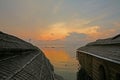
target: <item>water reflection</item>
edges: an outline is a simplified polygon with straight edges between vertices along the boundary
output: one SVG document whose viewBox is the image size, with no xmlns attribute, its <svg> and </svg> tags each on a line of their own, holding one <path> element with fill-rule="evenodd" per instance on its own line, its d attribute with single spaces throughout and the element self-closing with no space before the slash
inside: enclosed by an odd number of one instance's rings
<svg viewBox="0 0 120 80">
<path fill-rule="evenodd" d="M 59 48 L 53 47 L 55 48 L 50 47 L 52 48 L 42 48 L 42 50 L 45 54 L 47 57 L 51 62 L 54 66 L 55 70 L 56 73 L 64 77 L 65 80 L 76 80 L 76 77 L 77 67 L 78 69 L 77 65 L 77 61 L 75 57 L 75 53 L 73 53 L 72 54 L 72 56 L 70 52 L 69 54 L 67 50 L 69 49 L 63 48 Z M 74 57 L 73 55 L 74 54 Z"/>
</svg>

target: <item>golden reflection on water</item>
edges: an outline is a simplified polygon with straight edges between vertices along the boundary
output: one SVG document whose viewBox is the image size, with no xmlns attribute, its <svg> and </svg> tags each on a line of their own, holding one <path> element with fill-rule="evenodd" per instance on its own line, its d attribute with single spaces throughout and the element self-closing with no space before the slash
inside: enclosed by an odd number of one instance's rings
<svg viewBox="0 0 120 80">
<path fill-rule="evenodd" d="M 73 58 L 67 51 L 66 52 L 64 48 L 42 48 L 42 50 L 46 56 L 50 61 L 53 65 L 55 69 L 55 72 L 59 74 L 64 76 L 66 79 L 67 80 L 74 80 L 76 78 L 76 74 L 78 66 L 77 67 L 77 62 L 76 58 Z M 72 78 L 68 77 L 71 75 Z M 75 54 L 74 52 L 73 54 Z"/>
</svg>

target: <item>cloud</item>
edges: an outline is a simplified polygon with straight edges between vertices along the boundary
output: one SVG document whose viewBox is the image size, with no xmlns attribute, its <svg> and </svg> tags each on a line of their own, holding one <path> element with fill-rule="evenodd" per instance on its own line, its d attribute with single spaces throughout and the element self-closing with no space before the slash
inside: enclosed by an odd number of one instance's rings
<svg viewBox="0 0 120 80">
<path fill-rule="evenodd" d="M 52 36 L 47 35 L 49 36 L 44 36 L 46 35 L 42 36 L 47 38 L 40 39 L 38 42 L 36 42 L 37 45 L 40 44 L 39 47 L 42 43 L 42 46 L 49 46 L 49 44 L 53 44 L 51 45 L 55 46 L 59 45 L 57 46 L 63 46 L 67 47 L 74 46 L 77 48 L 77 47 L 82 46 L 90 42 L 92 42 L 98 39 L 106 38 L 111 37 L 116 33 L 116 29 L 110 28 L 112 29 L 108 29 L 106 30 L 98 26 L 92 26 L 94 27 L 89 27 L 82 29 L 81 27 L 81 30 L 79 32 L 75 31 L 77 32 L 70 31 L 72 32 L 68 31 L 67 35 L 64 34 L 61 36 L 60 36 L 56 33 L 57 34 L 53 33 L 49 34 Z M 62 28 L 58 28 L 55 30 L 59 30 Z M 63 25 L 62 25 L 58 27 L 63 27 Z M 62 36 L 63 36 L 65 37 L 63 38 Z M 60 32 L 59 34 L 61 34 Z"/>
<path fill-rule="evenodd" d="M 79 41 L 83 40 L 88 36 L 86 34 L 73 32 L 71 33 L 69 33 L 69 35 L 65 37 L 65 40 L 68 41 Z"/>
<path fill-rule="evenodd" d="M 100 27 L 98 26 L 90 26 L 86 25 L 90 23 L 90 21 L 86 20 L 74 19 L 76 20 L 71 20 L 64 22 L 59 22 L 49 25 L 48 24 L 49 30 L 44 31 L 44 34 L 49 35 L 52 33 L 54 33 L 54 35 L 53 36 L 57 38 L 55 39 L 61 39 L 62 37 L 62 39 L 69 35 L 69 34 L 73 32 L 87 34 L 88 35 L 99 34 L 97 32 Z"/>
<path fill-rule="evenodd" d="M 69 35 L 64 38 L 65 44 L 67 46 L 79 46 L 84 45 L 88 42 L 87 37 L 89 36 L 83 33 L 71 32 L 73 33 L 69 33 Z"/>
<path fill-rule="evenodd" d="M 50 46 L 59 47 L 65 47 L 76 46 L 73 48 L 77 47 L 76 48 L 79 46 L 84 45 L 89 41 L 87 39 L 88 35 L 82 33 L 72 32 L 73 33 L 69 33 L 68 36 L 65 36 L 64 39 L 48 40 L 39 40 L 34 42 L 34 44 L 40 47 L 52 47 Z"/>
<path fill-rule="evenodd" d="M 85 39 L 91 40 L 95 40 L 101 38 L 106 38 L 116 34 L 116 31 L 117 33 L 119 29 L 118 28 L 120 28 L 119 26 L 120 26 L 117 22 L 116 26 L 117 28 L 115 28 L 115 24 L 113 27 L 106 27 L 98 25 L 89 25 L 93 20 L 92 21 L 88 20 L 78 19 L 72 19 L 74 20 L 69 20 L 65 22 L 58 22 L 48 25 L 49 30 L 47 30 L 43 33 L 47 35 L 48 35 L 47 38 L 49 35 L 53 36 L 51 37 L 53 40 L 58 39 L 63 39 L 70 35 L 70 34 L 76 32 L 74 33 L 83 34 L 87 35 L 87 38 Z M 51 35 L 51 33 L 53 34 L 55 35 Z"/>
</svg>

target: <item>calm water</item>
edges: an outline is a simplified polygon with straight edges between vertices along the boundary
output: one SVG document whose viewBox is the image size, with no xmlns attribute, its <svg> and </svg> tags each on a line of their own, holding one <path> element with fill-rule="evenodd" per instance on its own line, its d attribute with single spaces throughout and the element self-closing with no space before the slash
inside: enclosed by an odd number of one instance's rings
<svg viewBox="0 0 120 80">
<path fill-rule="evenodd" d="M 66 80 L 76 80 L 76 73 L 78 69 L 77 70 L 78 66 L 78 63 L 76 59 L 76 56 L 74 55 L 76 55 L 74 47 L 73 48 L 71 47 L 66 47 L 68 48 L 64 47 L 48 47 L 44 48 L 46 47 L 41 47 L 42 51 L 44 52 L 47 57 L 51 62 L 54 66 L 55 72 L 60 75 Z"/>
</svg>

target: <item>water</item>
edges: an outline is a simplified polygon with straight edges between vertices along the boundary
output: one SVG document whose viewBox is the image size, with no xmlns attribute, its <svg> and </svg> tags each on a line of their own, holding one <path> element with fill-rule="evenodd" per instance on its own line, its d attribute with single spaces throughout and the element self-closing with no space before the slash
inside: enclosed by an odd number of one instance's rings
<svg viewBox="0 0 120 80">
<path fill-rule="evenodd" d="M 53 65 L 55 70 L 55 74 L 56 73 L 60 75 L 66 80 L 76 80 L 76 72 L 78 71 L 77 67 L 78 69 L 78 63 L 76 59 L 76 58 L 75 54 L 76 55 L 75 51 L 76 50 L 71 47 L 41 47 L 42 50 Z"/>
</svg>

